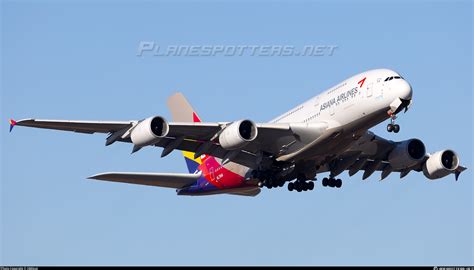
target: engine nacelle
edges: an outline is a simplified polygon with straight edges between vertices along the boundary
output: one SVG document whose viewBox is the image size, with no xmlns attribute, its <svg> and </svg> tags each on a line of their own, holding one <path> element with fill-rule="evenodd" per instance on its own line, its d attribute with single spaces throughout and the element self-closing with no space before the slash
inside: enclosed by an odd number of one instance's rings
<svg viewBox="0 0 474 270">
<path fill-rule="evenodd" d="M 398 142 L 396 146 L 390 153 L 388 157 L 388 160 L 391 166 L 394 170 L 407 168 L 412 166 L 416 164 L 422 160 L 426 153 L 425 147 L 422 141 L 418 139 L 410 139 L 402 142 Z"/>
<path fill-rule="evenodd" d="M 134 145 L 139 146 L 145 146 L 150 145 L 154 142 L 159 138 L 165 137 L 169 131 L 169 127 L 168 123 L 164 118 L 159 116 L 154 116 L 156 117 L 151 117 L 144 120 L 138 123 L 136 127 L 132 130 L 131 135 L 131 140 Z"/>
<path fill-rule="evenodd" d="M 450 174 L 458 168 L 459 164 L 459 159 L 457 155 L 454 151 L 450 150 L 442 150 L 444 151 L 439 151 L 433 154 L 428 158 L 423 167 L 423 172 L 426 177 L 430 179 L 437 179 L 441 178 Z"/>
<path fill-rule="evenodd" d="M 243 147 L 256 138 L 258 133 L 258 130 L 256 126 L 252 121 L 248 120 L 240 120 L 233 123 L 226 127 L 219 136 L 219 143 L 224 149 L 229 150 L 239 149 Z"/>
</svg>

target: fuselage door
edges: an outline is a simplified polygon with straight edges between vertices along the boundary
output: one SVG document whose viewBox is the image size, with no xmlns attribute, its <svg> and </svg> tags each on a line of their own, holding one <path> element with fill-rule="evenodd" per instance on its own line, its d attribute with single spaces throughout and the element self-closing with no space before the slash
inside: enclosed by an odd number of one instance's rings
<svg viewBox="0 0 474 270">
<path fill-rule="evenodd" d="M 367 87 L 366 92 L 367 98 L 371 97 L 373 94 L 373 83 L 369 83 L 371 84 L 367 84 Z"/>
<path fill-rule="evenodd" d="M 314 101 L 314 110 L 317 110 L 318 111 L 320 107 L 320 96 L 316 96 L 315 100 Z"/>
<path fill-rule="evenodd" d="M 374 94 L 374 98 L 377 100 L 383 99 L 383 89 L 382 85 L 381 78 L 379 78 L 378 77 L 377 82 L 374 87 L 373 94 Z"/>
</svg>

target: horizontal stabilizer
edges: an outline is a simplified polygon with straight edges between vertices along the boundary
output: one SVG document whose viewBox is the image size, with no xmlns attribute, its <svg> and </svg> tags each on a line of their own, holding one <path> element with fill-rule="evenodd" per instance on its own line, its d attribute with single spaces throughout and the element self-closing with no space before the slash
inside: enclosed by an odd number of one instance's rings
<svg viewBox="0 0 474 270">
<path fill-rule="evenodd" d="M 109 172 L 95 175 L 88 178 L 88 179 L 92 179 L 109 181 L 143 185 L 155 186 L 171 188 L 175 188 L 179 189 L 190 185 L 196 182 L 201 175 L 199 174 L 192 174 L 170 173 L 139 173 L 117 172 Z"/>
</svg>

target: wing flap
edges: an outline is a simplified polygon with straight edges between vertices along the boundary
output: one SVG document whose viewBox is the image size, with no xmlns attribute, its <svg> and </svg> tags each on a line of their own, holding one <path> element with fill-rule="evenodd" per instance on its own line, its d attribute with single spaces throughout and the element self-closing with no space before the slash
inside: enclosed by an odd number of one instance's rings
<svg viewBox="0 0 474 270">
<path fill-rule="evenodd" d="M 251 168 L 256 168 L 257 164 L 256 163 L 256 156 L 248 152 L 243 151 L 239 151 L 238 155 L 235 156 L 231 159 L 232 161 Z M 196 152 L 203 143 L 205 143 L 204 141 L 200 141 L 190 140 L 184 139 L 180 144 L 176 146 L 176 149 L 191 152 Z M 204 153 L 221 159 L 223 160 L 225 156 L 229 152 L 218 145 L 212 144 L 208 151 Z M 168 138 L 168 137 L 160 140 L 155 146 L 160 147 L 165 147 L 169 144 L 176 140 L 176 138 Z"/>
<path fill-rule="evenodd" d="M 198 174 L 190 174 L 168 173 L 140 173 L 118 172 L 108 172 L 91 176 L 87 179 L 103 180 L 106 181 L 119 182 L 133 184 L 145 185 L 162 187 L 171 188 L 182 188 L 190 185 L 197 181 L 197 179 L 202 175 Z"/>
</svg>

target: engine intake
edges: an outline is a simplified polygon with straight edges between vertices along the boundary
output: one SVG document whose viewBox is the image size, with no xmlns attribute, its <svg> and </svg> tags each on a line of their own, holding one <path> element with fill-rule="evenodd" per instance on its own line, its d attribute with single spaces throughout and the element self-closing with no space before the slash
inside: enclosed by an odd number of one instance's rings
<svg viewBox="0 0 474 270">
<path fill-rule="evenodd" d="M 240 120 L 233 123 L 226 127 L 219 136 L 219 142 L 222 147 L 227 150 L 232 150 L 239 149 L 243 147 L 256 138 L 258 133 L 258 130 L 256 126 L 252 121 L 248 120 Z"/>
<path fill-rule="evenodd" d="M 168 134 L 169 130 L 169 126 L 167 121 L 163 117 L 159 116 L 154 116 L 156 117 L 151 117 L 144 120 L 138 123 L 136 127 L 132 130 L 131 135 L 131 140 L 134 145 L 141 146 L 146 146 L 155 143 L 158 138 L 164 137 Z"/>
<path fill-rule="evenodd" d="M 426 177 L 430 179 L 438 179 L 448 175 L 457 169 L 459 165 L 459 159 L 457 155 L 454 151 L 450 150 L 442 150 L 444 151 L 439 151 L 433 154 L 428 158 L 423 167 L 423 172 Z"/>
<path fill-rule="evenodd" d="M 405 141 L 399 142 L 389 155 L 388 160 L 392 168 L 396 170 L 398 169 L 402 169 L 410 167 L 416 164 L 422 160 L 426 153 L 425 147 L 422 141 L 418 139 L 411 139 Z"/>
</svg>

